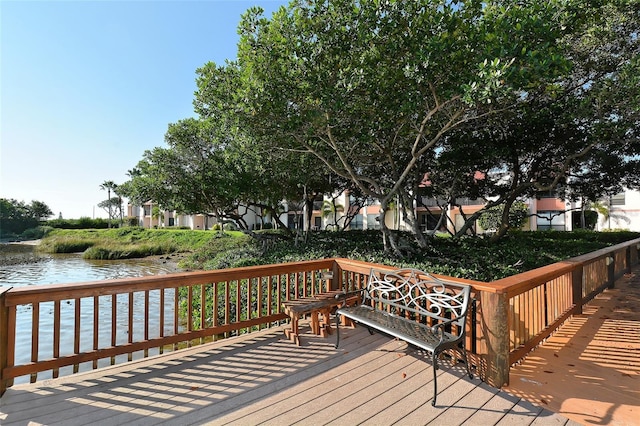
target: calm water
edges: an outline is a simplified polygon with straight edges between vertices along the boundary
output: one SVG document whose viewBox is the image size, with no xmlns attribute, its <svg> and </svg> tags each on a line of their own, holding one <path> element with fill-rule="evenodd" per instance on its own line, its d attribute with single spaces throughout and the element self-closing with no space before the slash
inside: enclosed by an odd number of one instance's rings
<svg viewBox="0 0 640 426">
<path fill-rule="evenodd" d="M 84 260 L 80 254 L 62 255 L 34 254 L 33 247 L 17 245 L 1 245 L 0 250 L 0 286 L 18 287 L 36 285 L 60 284 L 163 274 L 173 272 L 172 266 L 158 261 L 146 260 L 102 261 Z M 17 311 L 16 350 L 16 365 L 29 362 L 31 354 L 31 331 L 32 315 L 30 306 L 20 306 Z M 44 360 L 52 355 L 51 331 L 53 327 L 53 303 L 41 303 L 40 308 L 40 326 L 39 357 Z M 74 315 L 73 302 L 67 301 L 61 307 L 61 352 L 66 348 L 73 348 L 73 333 Z M 93 329 L 93 305 L 91 300 L 83 300 L 81 307 L 81 349 L 91 349 Z M 109 346 L 111 337 L 110 333 L 111 319 L 111 297 L 100 297 L 100 308 L 99 341 L 101 347 Z M 119 295 L 118 300 L 118 328 L 125 331 L 118 334 L 118 343 L 125 343 L 127 339 L 126 335 L 128 304 L 126 295 Z M 142 308 L 144 303 L 142 294 L 134 294 L 134 307 Z M 168 313 L 173 305 L 173 291 L 166 291 Z M 160 293 L 152 291 L 149 296 L 151 306 L 158 301 Z M 38 380 L 49 378 L 51 373 L 46 372 L 38 374 Z M 139 316 L 142 309 L 136 309 L 134 313 L 134 323 L 138 323 Z M 71 367 L 60 369 L 60 375 L 71 374 Z M 16 378 L 16 383 L 28 382 L 28 377 Z M 173 325 L 169 320 L 166 325 L 168 331 L 172 331 Z M 121 362 L 127 360 L 126 356 L 119 356 L 116 361 Z M 91 369 L 90 364 L 81 365 L 81 370 Z M 109 364 L 109 360 L 103 360 L 98 364 L 102 366 Z M 152 334 L 158 334 L 159 330 L 151 330 Z M 154 319 L 152 314 L 150 319 L 152 324 Z M 136 333 L 134 325 L 134 338 Z"/>
<path fill-rule="evenodd" d="M 171 272 L 170 266 L 160 262 L 142 259 L 115 261 L 84 260 L 80 254 L 56 255 L 40 254 L 33 253 L 33 247 L 17 245 L 4 245 L 0 251 L 0 255 L 5 261 L 0 260 L 0 285 L 16 287 L 21 286 L 81 282 L 161 274 Z"/>
</svg>

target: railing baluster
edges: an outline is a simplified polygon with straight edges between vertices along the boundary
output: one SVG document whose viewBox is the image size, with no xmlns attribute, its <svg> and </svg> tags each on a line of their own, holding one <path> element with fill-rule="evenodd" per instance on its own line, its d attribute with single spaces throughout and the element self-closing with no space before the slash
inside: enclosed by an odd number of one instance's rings
<svg viewBox="0 0 640 426">
<path fill-rule="evenodd" d="M 149 290 L 145 290 L 144 295 L 144 341 L 149 341 Z M 146 359 L 149 355 L 148 348 L 144 348 L 144 356 Z"/>
<path fill-rule="evenodd" d="M 241 321 L 242 303 L 242 298 L 240 282 L 241 281 L 237 280 L 233 282 L 235 282 L 236 290 L 236 314 L 235 321 L 236 323 Z"/>
<path fill-rule="evenodd" d="M 111 347 L 115 347 L 117 343 L 117 294 L 113 294 L 111 297 Z M 115 365 L 116 357 L 112 356 L 110 360 L 110 365 Z"/>
<path fill-rule="evenodd" d="M 186 320 L 187 332 L 193 331 L 193 286 L 189 285 L 187 288 L 187 318 Z M 187 347 L 191 347 L 191 340 L 187 340 Z"/>
<path fill-rule="evenodd" d="M 274 301 L 273 294 L 273 276 L 269 275 L 267 279 L 268 296 L 267 307 L 268 305 L 267 315 L 269 316 L 272 314 L 273 310 L 273 299 Z M 270 322 L 269 327 L 272 326 Z"/>
<path fill-rule="evenodd" d="M 206 293 L 206 285 L 202 283 L 201 287 L 200 298 L 200 329 L 206 329 L 206 300 L 207 302 Z M 199 339 L 201 344 L 205 343 L 205 338 L 204 336 Z"/>
<path fill-rule="evenodd" d="M 60 338 L 61 322 L 60 315 L 61 313 L 60 300 L 56 300 L 54 303 L 54 308 L 53 331 L 53 358 L 60 358 Z M 53 378 L 59 377 L 59 369 L 54 367 L 52 374 Z"/>
<path fill-rule="evenodd" d="M 247 288 L 246 309 L 246 319 L 248 320 L 252 319 L 252 298 L 253 284 L 252 286 L 253 281 L 251 277 L 247 281 Z M 247 327 L 247 332 L 251 332 L 252 331 L 251 327 Z"/>
<path fill-rule="evenodd" d="M 16 306 L 12 306 L 8 308 L 7 317 L 7 331 L 6 329 L 7 341 L 5 345 L 3 342 L 3 346 L 6 346 L 6 354 L 4 354 L 2 358 L 6 358 L 5 365 L 7 367 L 13 367 L 15 364 L 16 336 L 17 312 Z M 3 392 L 8 387 L 12 386 L 14 382 L 13 378 L 5 378 L 3 374 L 0 374 L 0 377 L 3 382 L 0 388 Z"/>
<path fill-rule="evenodd" d="M 174 296 L 174 335 L 178 335 L 179 333 L 179 295 L 180 289 L 179 287 L 175 287 Z M 173 344 L 173 350 L 177 350 L 179 347 L 177 342 Z"/>
<path fill-rule="evenodd" d="M 133 343 L 134 331 L 134 292 L 128 292 L 128 337 L 127 341 L 129 344 Z M 129 362 L 133 360 L 133 351 L 127 352 L 128 358 L 127 358 Z"/>
<path fill-rule="evenodd" d="M 164 337 L 165 317 L 165 289 L 160 289 L 159 292 L 159 336 L 160 338 Z M 164 354 L 164 345 L 161 344 L 158 349 L 160 354 Z"/>
<path fill-rule="evenodd" d="M 35 363 L 38 361 L 39 339 L 39 316 L 40 306 L 39 302 L 34 302 L 32 305 L 32 321 L 31 362 Z M 30 377 L 30 382 L 33 383 L 37 381 L 37 372 L 33 372 Z"/>
<path fill-rule="evenodd" d="M 264 317 L 262 309 L 263 285 L 263 281 L 262 277 L 257 277 L 259 278 L 256 278 L 258 288 L 257 289 L 257 308 L 258 318 Z M 259 324 L 257 328 L 258 328 L 258 330 L 262 329 L 263 324 Z"/>
<path fill-rule="evenodd" d="M 212 304 L 212 317 L 211 319 L 212 323 L 212 327 L 216 328 L 219 324 L 218 315 L 218 308 L 219 298 L 218 294 L 219 288 L 219 284 L 217 281 L 212 283 L 212 292 L 213 290 L 212 299 L 213 297 Z M 216 341 L 219 339 L 217 334 L 213 336 L 213 340 Z"/>
<path fill-rule="evenodd" d="M 81 303 L 80 298 L 75 298 L 74 301 L 74 354 L 80 354 L 81 325 Z M 73 363 L 73 373 L 78 373 L 79 369 L 79 363 Z"/>
<path fill-rule="evenodd" d="M 99 343 L 99 296 L 94 296 L 93 301 L 93 351 L 97 351 L 99 347 L 98 345 Z M 93 363 L 93 369 L 98 369 L 98 360 L 94 358 Z"/>
<path fill-rule="evenodd" d="M 231 319 L 230 318 L 231 313 L 230 304 L 230 285 L 228 281 L 224 281 L 225 291 L 225 314 L 224 318 L 225 324 L 226 325 L 230 324 Z M 230 335 L 229 332 L 226 332 L 225 335 L 227 337 Z"/>
</svg>

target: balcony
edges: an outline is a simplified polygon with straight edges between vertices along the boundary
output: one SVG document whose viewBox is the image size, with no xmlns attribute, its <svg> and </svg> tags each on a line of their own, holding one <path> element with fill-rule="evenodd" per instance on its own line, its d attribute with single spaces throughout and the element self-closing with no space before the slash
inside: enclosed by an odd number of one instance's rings
<svg viewBox="0 0 640 426">
<path fill-rule="evenodd" d="M 593 310 L 587 303 L 601 294 L 638 264 L 639 239 L 492 283 L 471 282 L 476 303 L 467 325 L 468 345 L 476 379 L 463 378 L 462 368 L 444 361 L 439 382 L 441 391 L 436 409 L 426 403 L 432 398 L 430 365 L 418 351 L 381 335 L 370 335 L 360 327 L 345 330 L 344 344 L 336 351 L 333 336 L 325 339 L 309 335 L 301 348 L 284 339 L 282 327 L 287 317 L 280 312 L 281 301 L 338 288 L 354 289 L 362 286 L 372 265 L 345 259 L 335 259 L 88 283 L 5 289 L 0 293 L 0 365 L 2 373 L 0 420 L 4 424 L 24 424 L 32 421 L 49 424 L 124 423 L 156 424 L 247 423 L 370 423 L 375 424 L 427 422 L 430 418 L 437 424 L 458 424 L 468 420 L 478 424 L 495 424 L 512 416 L 543 420 L 567 420 L 544 409 L 525 400 L 533 393 L 518 388 L 522 379 L 545 384 L 554 376 L 544 371 L 533 376 L 521 373 L 536 346 L 565 332 L 568 319 L 581 321 Z M 27 310 L 32 333 L 16 333 L 16 321 Z M 216 316 L 200 308 L 206 300 L 219 308 Z M 630 358 L 630 374 L 639 375 L 640 366 Z M 632 341 L 638 328 L 627 326 L 624 331 Z M 15 348 L 29 346 L 25 362 Z M 60 327 L 70 316 L 73 327 Z M 332 271 L 332 279 L 324 279 L 323 272 Z M 554 386 L 550 384 L 542 391 L 549 395 Z M 601 387 L 593 386 L 593 393 L 601 392 Z M 506 386 L 510 393 L 498 390 Z"/>
</svg>

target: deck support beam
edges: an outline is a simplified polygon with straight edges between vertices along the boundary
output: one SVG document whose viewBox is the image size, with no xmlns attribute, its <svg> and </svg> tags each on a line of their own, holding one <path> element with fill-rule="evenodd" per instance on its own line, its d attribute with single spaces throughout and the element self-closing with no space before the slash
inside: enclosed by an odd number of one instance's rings
<svg viewBox="0 0 640 426">
<path fill-rule="evenodd" d="M 481 291 L 480 296 L 482 313 L 481 318 L 486 347 L 486 367 L 484 380 L 493 387 L 500 388 L 509 384 L 510 355 L 509 346 L 509 311 L 508 298 L 506 293 L 496 293 Z"/>
<path fill-rule="evenodd" d="M 8 366 L 8 354 L 9 350 L 8 345 L 9 337 L 9 308 L 4 304 L 6 294 L 10 289 L 12 287 L 2 287 L 0 290 L 0 397 L 4 394 L 7 388 L 7 383 L 3 374 L 4 369 Z"/>
</svg>

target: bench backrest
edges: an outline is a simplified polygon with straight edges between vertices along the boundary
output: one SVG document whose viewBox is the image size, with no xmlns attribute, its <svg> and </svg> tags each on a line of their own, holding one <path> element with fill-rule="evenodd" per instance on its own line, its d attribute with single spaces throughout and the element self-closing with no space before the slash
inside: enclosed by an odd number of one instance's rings
<svg viewBox="0 0 640 426">
<path fill-rule="evenodd" d="M 470 286 L 458 283 L 440 280 L 425 272 L 415 269 L 401 269 L 393 271 L 387 271 L 372 269 L 363 296 L 363 303 L 394 314 L 412 318 L 420 321 L 429 320 L 428 326 L 455 318 L 460 318 L 454 323 L 464 331 L 464 324 L 470 301 Z"/>
</svg>

